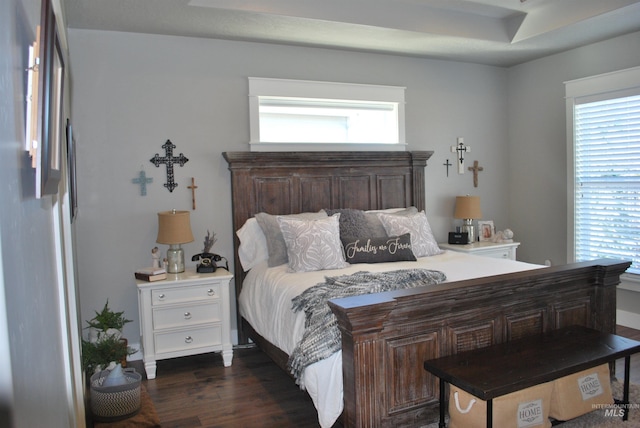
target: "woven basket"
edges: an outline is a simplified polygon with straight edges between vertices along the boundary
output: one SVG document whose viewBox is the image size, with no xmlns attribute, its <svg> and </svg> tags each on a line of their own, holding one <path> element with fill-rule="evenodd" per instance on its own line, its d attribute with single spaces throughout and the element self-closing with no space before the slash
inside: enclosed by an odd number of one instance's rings
<svg viewBox="0 0 640 428">
<path fill-rule="evenodd" d="M 127 383 L 122 385 L 112 386 L 101 386 L 109 373 L 107 370 L 99 372 L 91 376 L 90 383 L 91 410 L 93 415 L 94 420 L 102 422 L 110 422 L 125 419 L 135 415 L 140 411 L 141 403 L 141 395 L 140 391 L 141 377 L 133 368 L 127 368 L 123 370 Z"/>
</svg>

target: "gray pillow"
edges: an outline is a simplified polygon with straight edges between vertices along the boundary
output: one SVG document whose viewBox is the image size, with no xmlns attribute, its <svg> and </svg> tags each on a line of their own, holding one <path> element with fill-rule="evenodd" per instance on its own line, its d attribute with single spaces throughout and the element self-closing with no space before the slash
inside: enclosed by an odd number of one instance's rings
<svg viewBox="0 0 640 428">
<path fill-rule="evenodd" d="M 302 220 L 281 216 L 277 217 L 288 251 L 289 272 L 305 272 L 330 269 L 341 269 L 348 266 L 345 260 L 341 241 L 339 235 L 339 214 L 322 219 L 314 220 Z"/>
<path fill-rule="evenodd" d="M 422 257 L 431 256 L 443 253 L 439 247 L 434 237 L 425 212 L 421 211 L 420 213 L 406 216 L 401 216 L 382 213 L 377 214 L 384 226 L 387 233 L 391 236 L 409 233 L 411 237 L 411 244 L 413 252 L 416 257 Z"/>
<path fill-rule="evenodd" d="M 386 237 L 388 236 L 382 223 L 378 217 L 376 212 L 366 212 L 362 210 L 354 209 L 324 209 L 329 216 L 340 212 L 340 237 L 342 241 L 349 240 L 353 238 L 372 237 Z M 400 215 L 405 216 L 417 213 L 418 211 L 416 207 L 410 207 L 393 213 L 395 215 Z"/>
<path fill-rule="evenodd" d="M 367 225 L 368 234 L 358 235 L 360 237 L 364 236 L 377 237 L 384 237 L 388 235 L 382 223 L 378 217 L 376 212 L 365 212 L 365 217 Z M 408 208 L 388 214 L 394 215 L 407 216 L 418 213 L 417 207 L 408 207 Z"/>
<path fill-rule="evenodd" d="M 268 253 L 268 266 L 271 267 L 282 265 L 288 262 L 287 251 L 286 244 L 276 217 L 278 216 L 265 213 L 257 213 L 255 217 L 263 232 L 266 238 Z M 327 213 L 323 210 L 315 213 L 303 213 L 284 216 L 287 217 L 306 220 L 321 219 L 327 217 Z"/>
<path fill-rule="evenodd" d="M 342 240 L 366 236 L 386 236 L 383 228 L 383 235 L 371 235 L 370 231 L 364 211 L 355 209 L 325 209 L 328 216 L 331 216 L 338 213 L 340 214 L 339 226 L 340 230 L 340 237 Z"/>
</svg>

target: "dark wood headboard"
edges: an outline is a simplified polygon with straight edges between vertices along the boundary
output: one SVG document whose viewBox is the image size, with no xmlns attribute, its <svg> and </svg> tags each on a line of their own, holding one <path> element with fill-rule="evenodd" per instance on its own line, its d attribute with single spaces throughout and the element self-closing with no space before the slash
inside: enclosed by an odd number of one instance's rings
<svg viewBox="0 0 640 428">
<path fill-rule="evenodd" d="M 420 210 L 425 209 L 425 180 L 424 169 L 433 152 L 429 151 L 411 152 L 224 152 L 223 156 L 228 163 L 231 173 L 233 224 L 234 231 L 242 227 L 246 220 L 261 212 L 279 215 L 317 211 L 321 209 L 353 208 L 365 210 L 415 206 Z M 234 233 L 234 270 L 237 300 L 245 275 L 238 258 L 239 239 Z M 238 334 L 242 335 L 239 316 L 239 327 Z"/>
</svg>

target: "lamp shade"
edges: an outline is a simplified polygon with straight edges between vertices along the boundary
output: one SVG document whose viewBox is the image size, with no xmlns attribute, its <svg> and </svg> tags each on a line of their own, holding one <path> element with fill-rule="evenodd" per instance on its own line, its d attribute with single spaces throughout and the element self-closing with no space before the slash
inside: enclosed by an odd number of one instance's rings
<svg viewBox="0 0 640 428">
<path fill-rule="evenodd" d="M 478 219 L 482 218 L 482 214 L 480 204 L 480 198 L 477 196 L 470 196 L 457 196 L 455 209 L 454 218 L 461 219 Z"/>
<path fill-rule="evenodd" d="M 181 244 L 195 241 L 190 226 L 190 213 L 187 211 L 181 211 L 171 210 L 173 211 L 158 212 L 158 233 L 156 242 L 163 244 Z"/>
</svg>

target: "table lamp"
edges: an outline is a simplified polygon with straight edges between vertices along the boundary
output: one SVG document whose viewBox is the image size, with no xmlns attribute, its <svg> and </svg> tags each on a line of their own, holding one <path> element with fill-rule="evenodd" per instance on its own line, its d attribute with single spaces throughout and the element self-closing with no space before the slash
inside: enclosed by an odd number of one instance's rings
<svg viewBox="0 0 640 428">
<path fill-rule="evenodd" d="M 167 273 L 179 273 L 184 272 L 185 268 L 184 259 L 184 252 L 180 245 L 194 240 L 190 225 L 190 213 L 187 211 L 178 211 L 174 210 L 161 212 L 158 213 L 158 233 L 156 242 L 162 244 L 169 244 L 169 248 L 167 251 Z"/>
<path fill-rule="evenodd" d="M 475 241 L 475 232 L 473 223 L 473 219 L 478 219 L 482 218 L 482 214 L 480 204 L 480 198 L 477 196 L 457 196 L 456 201 L 454 217 L 457 219 L 463 219 L 463 224 L 460 232 L 468 232 L 468 243 L 471 243 Z"/>
</svg>

